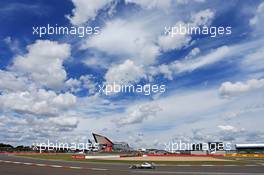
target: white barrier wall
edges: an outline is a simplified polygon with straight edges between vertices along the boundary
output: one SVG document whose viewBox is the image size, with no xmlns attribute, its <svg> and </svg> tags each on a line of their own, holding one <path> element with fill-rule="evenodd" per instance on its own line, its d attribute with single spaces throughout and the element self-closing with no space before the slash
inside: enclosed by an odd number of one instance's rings
<svg viewBox="0 0 264 175">
<path fill-rule="evenodd" d="M 106 155 L 104 156 L 85 156 L 85 159 L 101 159 L 114 158 L 120 158 L 120 155 Z"/>
</svg>

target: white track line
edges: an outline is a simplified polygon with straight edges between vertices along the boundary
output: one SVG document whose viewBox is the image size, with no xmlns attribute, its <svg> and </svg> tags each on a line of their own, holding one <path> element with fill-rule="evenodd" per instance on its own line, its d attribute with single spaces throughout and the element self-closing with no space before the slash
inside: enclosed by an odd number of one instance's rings
<svg viewBox="0 0 264 175">
<path fill-rule="evenodd" d="M 91 168 L 91 170 L 102 171 L 107 171 L 109 169 L 96 168 Z"/>
<path fill-rule="evenodd" d="M 22 164 L 22 162 L 12 162 L 10 163 L 18 164 Z"/>
<path fill-rule="evenodd" d="M 33 163 L 22 163 L 25 165 L 33 165 Z"/>
<path fill-rule="evenodd" d="M 28 165 L 34 166 L 45 167 L 59 168 L 63 168 L 78 169 L 87 169 L 97 171 L 108 171 L 108 169 L 98 168 L 87 168 L 71 166 L 65 166 L 57 165 L 41 164 L 32 163 L 22 162 L 16 162 L 10 161 L 0 160 L 0 162 L 9 163 L 17 164 Z"/>
<path fill-rule="evenodd" d="M 62 168 L 64 166 L 56 165 L 47 165 L 50 167 L 58 168 Z"/>
<path fill-rule="evenodd" d="M 48 165 L 45 164 L 32 164 L 38 166 L 42 166 L 43 167 Z"/>
<path fill-rule="evenodd" d="M 71 166 L 67 168 L 76 169 L 84 169 L 81 167 L 77 167 Z"/>
</svg>

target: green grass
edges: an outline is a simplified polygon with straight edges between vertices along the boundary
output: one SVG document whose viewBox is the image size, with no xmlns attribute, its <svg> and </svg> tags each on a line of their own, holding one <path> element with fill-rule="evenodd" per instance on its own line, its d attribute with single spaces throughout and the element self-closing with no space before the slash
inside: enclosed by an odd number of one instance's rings
<svg viewBox="0 0 264 175">
<path fill-rule="evenodd" d="M 15 156 L 30 158 L 38 159 L 53 160 L 72 161 L 78 162 L 97 163 L 110 163 L 129 164 L 142 163 L 147 161 L 143 161 L 123 160 L 109 160 L 87 159 L 73 159 L 71 158 L 71 154 L 58 154 L 54 155 L 40 154 L 29 155 L 24 154 L 26 155 L 17 155 Z M 224 161 L 218 160 L 220 161 L 150 161 L 156 164 L 175 165 L 219 165 L 241 165 L 248 164 L 248 162 L 246 161 Z"/>
</svg>

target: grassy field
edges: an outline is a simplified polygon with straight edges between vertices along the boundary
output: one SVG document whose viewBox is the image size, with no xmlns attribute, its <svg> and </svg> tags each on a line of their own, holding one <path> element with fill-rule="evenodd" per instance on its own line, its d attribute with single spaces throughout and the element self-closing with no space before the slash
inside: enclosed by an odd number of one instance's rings
<svg viewBox="0 0 264 175">
<path fill-rule="evenodd" d="M 36 154 L 32 155 L 26 154 L 24 155 L 17 155 L 15 156 L 30 158 L 36 159 L 55 160 L 82 162 L 93 163 L 91 162 L 98 163 L 116 163 L 129 164 L 142 163 L 146 161 L 142 161 L 124 160 L 107 160 L 83 159 L 73 159 L 71 158 L 71 154 L 48 154 L 50 155 L 44 154 Z M 185 164 L 192 165 L 241 165 L 248 164 L 248 162 L 246 161 L 235 161 L 237 160 L 229 161 L 224 161 L 218 160 L 220 161 L 150 161 L 156 164 L 177 165 L 187 165 Z"/>
</svg>

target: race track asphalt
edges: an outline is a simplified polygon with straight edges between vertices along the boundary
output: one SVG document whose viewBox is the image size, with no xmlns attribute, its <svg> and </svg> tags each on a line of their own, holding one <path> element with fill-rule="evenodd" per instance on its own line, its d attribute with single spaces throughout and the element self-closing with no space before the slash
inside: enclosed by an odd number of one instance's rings
<svg viewBox="0 0 264 175">
<path fill-rule="evenodd" d="M 72 162 L 58 161 L 40 160 L 18 157 L 6 155 L 0 155 L 0 175 L 90 175 L 140 175 L 148 175 L 153 174 L 157 175 L 172 174 L 205 175 L 221 175 L 219 174 L 228 175 L 245 175 L 264 174 L 264 167 L 263 165 L 231 166 L 214 166 L 210 165 L 196 166 L 185 165 L 175 166 L 159 166 L 154 170 L 130 170 L 127 164 L 91 163 Z"/>
</svg>

